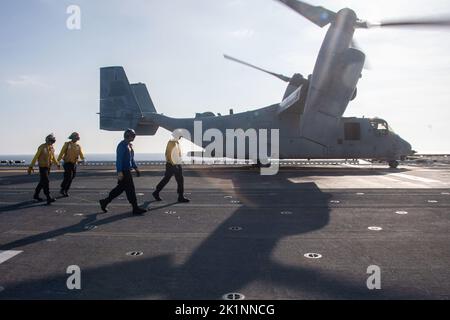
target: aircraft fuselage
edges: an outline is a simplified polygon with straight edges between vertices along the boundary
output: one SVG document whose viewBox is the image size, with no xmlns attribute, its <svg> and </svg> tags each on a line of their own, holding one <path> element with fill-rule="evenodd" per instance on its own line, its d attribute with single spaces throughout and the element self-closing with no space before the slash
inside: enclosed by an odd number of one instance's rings
<svg viewBox="0 0 450 320">
<path fill-rule="evenodd" d="M 279 153 L 280 159 L 303 159 L 307 158 L 324 159 L 345 159 L 362 158 L 382 160 L 390 160 L 403 158 L 411 153 L 411 146 L 391 130 L 385 121 L 381 119 L 357 118 L 341 118 L 335 127 L 326 129 L 332 131 L 333 138 L 326 147 L 313 142 L 301 136 L 298 124 L 301 120 L 302 114 L 290 113 L 276 115 L 280 105 L 276 104 L 265 108 L 231 115 L 194 118 L 177 119 L 158 114 L 149 115 L 148 124 L 156 123 L 160 126 L 170 131 L 178 129 L 185 129 L 190 133 L 191 141 L 195 143 L 194 121 L 201 121 L 201 135 L 203 136 L 208 129 L 215 129 L 220 130 L 225 138 L 227 129 L 241 129 L 245 131 L 252 129 L 267 129 L 269 133 L 271 129 L 279 129 Z M 206 148 L 212 141 L 202 139 L 200 147 Z M 245 158 L 250 158 L 249 147 L 247 142 Z M 223 148 L 225 151 L 227 142 L 223 140 Z M 233 154 L 236 159 L 237 154 Z"/>
</svg>

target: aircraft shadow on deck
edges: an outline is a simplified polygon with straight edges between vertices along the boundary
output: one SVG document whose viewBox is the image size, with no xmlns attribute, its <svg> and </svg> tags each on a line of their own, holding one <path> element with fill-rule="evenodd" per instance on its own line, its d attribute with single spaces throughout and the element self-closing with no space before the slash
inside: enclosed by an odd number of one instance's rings
<svg viewBox="0 0 450 320">
<path fill-rule="evenodd" d="M 4 244 L 0 244 L 0 250 L 11 250 L 20 247 L 36 243 L 68 234 L 78 233 L 88 231 L 90 227 L 96 227 L 117 222 L 124 219 L 134 218 L 138 218 L 141 216 L 135 216 L 131 214 L 131 210 L 117 215 L 105 214 L 103 212 L 87 214 L 80 222 L 73 225 L 27 237 L 19 240 Z M 173 202 L 167 204 L 149 208 L 149 212 L 172 206 L 179 202 Z M 146 207 L 155 201 L 148 201 L 143 204 Z M 99 221 L 98 217 L 107 217 Z"/>
</svg>

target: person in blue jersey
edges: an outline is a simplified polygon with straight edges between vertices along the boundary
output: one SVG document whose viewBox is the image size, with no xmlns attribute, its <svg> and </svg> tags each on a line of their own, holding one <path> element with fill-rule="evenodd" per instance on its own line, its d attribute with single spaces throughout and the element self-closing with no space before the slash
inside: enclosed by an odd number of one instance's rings
<svg viewBox="0 0 450 320">
<path fill-rule="evenodd" d="M 119 143 L 117 147 L 116 160 L 116 166 L 118 177 L 118 185 L 109 193 L 108 197 L 99 201 L 101 209 L 106 213 L 107 211 L 107 205 L 114 199 L 125 191 L 128 200 L 132 206 L 134 215 L 141 215 L 147 211 L 147 210 L 138 206 L 133 178 L 131 172 L 132 169 L 134 169 L 138 178 L 140 176 L 140 172 L 134 160 L 134 151 L 131 142 L 135 140 L 136 135 L 135 131 L 131 129 L 127 129 L 124 133 L 124 140 Z"/>
</svg>

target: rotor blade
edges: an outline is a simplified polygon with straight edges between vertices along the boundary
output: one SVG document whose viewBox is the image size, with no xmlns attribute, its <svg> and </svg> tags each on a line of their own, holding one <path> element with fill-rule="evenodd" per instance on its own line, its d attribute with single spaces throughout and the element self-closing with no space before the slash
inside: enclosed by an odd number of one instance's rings
<svg viewBox="0 0 450 320">
<path fill-rule="evenodd" d="M 253 68 L 271 75 L 274 76 L 283 81 L 288 82 L 292 79 L 291 78 L 283 75 L 281 74 L 274 73 L 269 71 L 253 65 L 249 63 L 245 62 L 235 58 L 224 54 L 224 58 L 230 60 L 247 66 Z"/>
<path fill-rule="evenodd" d="M 450 17 L 441 18 L 443 17 L 439 18 L 407 19 L 387 20 L 376 23 L 367 23 L 367 28 L 378 27 L 450 27 Z"/>
<path fill-rule="evenodd" d="M 330 23 L 334 20 L 336 13 L 325 8 L 320 6 L 313 6 L 304 2 L 296 0 L 276 0 L 282 3 L 289 7 L 315 24 L 321 27 L 323 27 Z"/>
</svg>

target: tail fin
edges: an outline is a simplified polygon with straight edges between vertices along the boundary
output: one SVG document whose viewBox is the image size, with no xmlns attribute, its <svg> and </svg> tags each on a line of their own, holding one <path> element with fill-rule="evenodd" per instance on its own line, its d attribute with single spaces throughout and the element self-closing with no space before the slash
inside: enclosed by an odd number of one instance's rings
<svg viewBox="0 0 450 320">
<path fill-rule="evenodd" d="M 149 113 L 156 113 L 156 110 L 147 89 L 146 85 L 142 83 L 138 83 L 136 84 L 131 84 L 131 87 L 134 93 L 134 94 L 139 106 L 140 106 L 140 110 L 142 114 Z"/>
<path fill-rule="evenodd" d="M 121 131 L 130 128 L 134 129 L 138 135 L 154 135 L 159 127 L 146 118 L 151 113 L 156 113 L 156 110 L 150 97 L 145 84 L 130 84 L 124 71 L 123 67 L 106 67 L 100 69 L 100 129 L 112 131 Z"/>
</svg>

